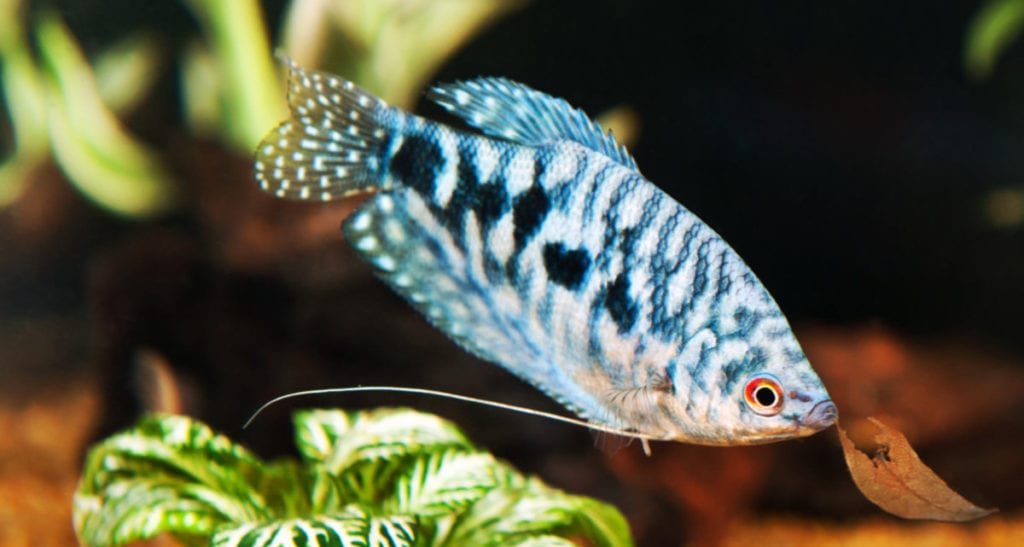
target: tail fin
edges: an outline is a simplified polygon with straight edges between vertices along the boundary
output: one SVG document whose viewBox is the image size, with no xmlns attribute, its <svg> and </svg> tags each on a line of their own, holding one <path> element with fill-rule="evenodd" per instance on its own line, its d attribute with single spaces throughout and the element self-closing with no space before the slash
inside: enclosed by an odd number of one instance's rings
<svg viewBox="0 0 1024 547">
<path fill-rule="evenodd" d="M 283 57 L 289 68 L 288 99 L 291 117 L 265 136 L 257 149 L 255 159 L 255 177 L 262 190 L 283 198 L 302 200 L 329 200 L 356 193 L 379 189 L 384 184 L 382 159 L 389 131 L 380 124 L 380 117 L 389 107 L 383 101 L 348 81 L 326 73 L 302 70 L 291 59 Z"/>
</svg>

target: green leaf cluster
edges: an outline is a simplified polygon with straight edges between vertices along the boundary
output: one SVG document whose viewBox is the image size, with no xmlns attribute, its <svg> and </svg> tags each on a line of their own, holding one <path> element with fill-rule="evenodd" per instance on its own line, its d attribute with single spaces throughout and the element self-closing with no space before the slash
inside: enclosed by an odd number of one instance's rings
<svg viewBox="0 0 1024 547">
<path fill-rule="evenodd" d="M 188 543 L 227 546 L 285 545 L 398 546 L 425 545 L 471 545 L 566 546 L 583 544 L 615 546 L 633 544 L 625 520 L 615 508 L 593 499 L 567 494 L 521 473 L 474 446 L 454 425 L 438 417 L 405 409 L 381 409 L 370 411 L 309 410 L 294 414 L 299 460 L 264 461 L 201 423 L 180 416 L 153 415 L 143 418 L 135 427 L 98 443 L 90 452 L 74 500 L 74 525 L 83 544 L 116 545 L 169 532 Z"/>
</svg>

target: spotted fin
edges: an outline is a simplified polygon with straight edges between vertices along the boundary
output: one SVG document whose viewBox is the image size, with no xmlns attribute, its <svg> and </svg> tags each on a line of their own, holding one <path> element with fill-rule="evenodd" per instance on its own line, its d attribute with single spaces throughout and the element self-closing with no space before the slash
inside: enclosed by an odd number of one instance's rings
<svg viewBox="0 0 1024 547">
<path fill-rule="evenodd" d="M 427 97 L 487 135 L 531 146 L 539 146 L 556 141 L 569 140 L 605 155 L 626 167 L 637 170 L 637 165 L 624 146 L 617 143 L 612 134 L 603 132 L 600 126 L 580 110 L 574 108 L 565 101 L 540 92 L 522 84 L 503 78 L 486 77 L 435 87 L 428 91 Z"/>
<path fill-rule="evenodd" d="M 383 101 L 348 81 L 326 73 L 303 70 L 290 59 L 284 58 L 289 70 L 288 99 L 291 117 L 266 136 L 257 149 L 255 161 L 255 176 L 262 190 L 283 198 L 302 200 L 328 200 L 347 195 L 382 188 L 382 156 L 388 133 L 379 121 L 380 114 L 388 108 Z"/>
</svg>

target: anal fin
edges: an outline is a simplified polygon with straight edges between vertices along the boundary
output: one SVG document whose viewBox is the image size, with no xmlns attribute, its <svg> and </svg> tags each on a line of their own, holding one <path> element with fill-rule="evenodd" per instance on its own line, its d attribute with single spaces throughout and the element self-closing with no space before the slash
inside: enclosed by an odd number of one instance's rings
<svg viewBox="0 0 1024 547">
<path fill-rule="evenodd" d="M 467 253 L 455 243 L 452 236 L 433 215 L 421 196 L 411 189 L 403 188 L 376 194 L 366 201 L 344 222 L 343 229 L 346 238 L 355 250 L 375 268 L 378 276 L 408 301 L 432 323 L 477 357 L 501 364 L 520 376 L 542 359 L 541 351 L 524 339 L 523 332 L 512 317 L 503 311 L 510 302 L 501 301 L 502 289 L 491 285 L 473 261 L 480 259 L 473 253 Z"/>
</svg>

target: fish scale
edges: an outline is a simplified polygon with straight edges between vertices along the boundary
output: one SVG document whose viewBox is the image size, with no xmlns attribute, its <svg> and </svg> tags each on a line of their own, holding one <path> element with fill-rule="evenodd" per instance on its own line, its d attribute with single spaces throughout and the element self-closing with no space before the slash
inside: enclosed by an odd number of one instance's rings
<svg viewBox="0 0 1024 547">
<path fill-rule="evenodd" d="M 808 435 L 832 424 L 837 412 L 773 299 L 737 254 L 710 227 L 642 176 L 630 154 L 588 117 L 565 102 L 503 78 L 484 78 L 432 88 L 427 96 L 480 132 L 452 128 L 397 109 L 337 76 L 302 69 L 289 61 L 289 102 L 293 116 L 269 134 L 257 150 L 255 172 L 261 189 L 287 199 L 328 200 L 359 192 L 376 192 L 343 223 L 344 236 L 383 280 L 460 346 L 528 381 L 588 421 L 645 437 L 715 445 L 754 444 Z"/>
</svg>

